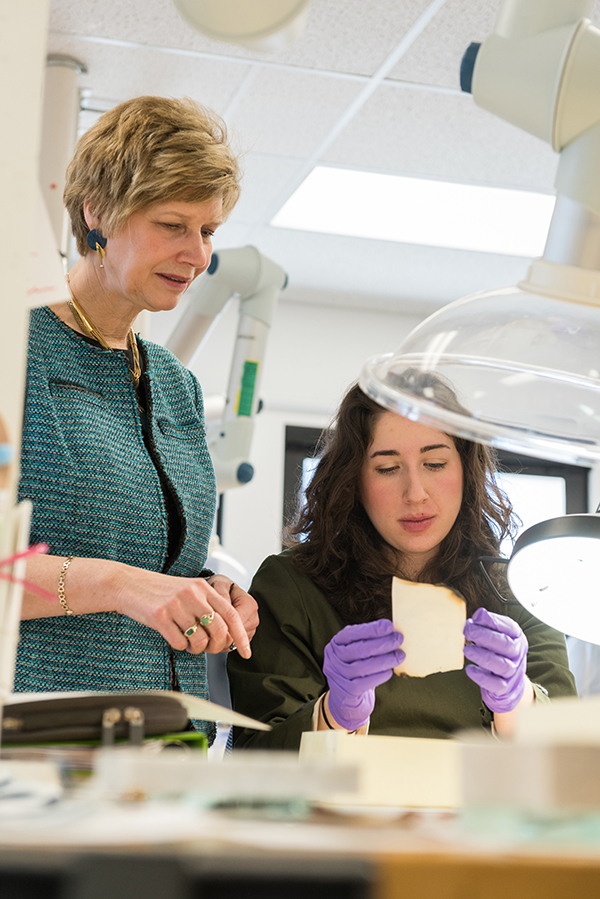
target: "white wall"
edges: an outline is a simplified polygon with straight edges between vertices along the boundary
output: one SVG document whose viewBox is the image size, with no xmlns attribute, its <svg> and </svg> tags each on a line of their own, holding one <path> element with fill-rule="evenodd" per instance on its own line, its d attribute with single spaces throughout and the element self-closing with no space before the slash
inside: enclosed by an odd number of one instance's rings
<svg viewBox="0 0 600 899">
<path fill-rule="evenodd" d="M 346 389 L 358 378 L 363 363 L 370 356 L 393 351 L 421 319 L 416 315 L 290 302 L 281 299 L 269 337 L 260 392 L 266 408 L 257 416 L 250 461 L 255 467 L 255 476 L 251 483 L 225 494 L 222 541 L 225 549 L 253 571 L 268 554 L 280 551 L 283 507 L 283 486 L 285 431 L 287 425 L 322 427 L 327 425 Z M 232 301 L 190 367 L 200 379 L 205 396 L 225 392 L 237 320 L 237 301 Z M 160 314 L 152 324 L 151 340 L 165 340 L 176 316 Z"/>
</svg>

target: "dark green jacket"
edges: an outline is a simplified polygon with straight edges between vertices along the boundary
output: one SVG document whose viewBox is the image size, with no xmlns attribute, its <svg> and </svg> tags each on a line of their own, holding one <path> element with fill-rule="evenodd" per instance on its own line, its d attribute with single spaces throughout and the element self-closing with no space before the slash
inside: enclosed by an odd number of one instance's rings
<svg viewBox="0 0 600 899">
<path fill-rule="evenodd" d="M 259 604 L 260 625 L 253 639 L 251 660 L 244 660 L 236 653 L 229 654 L 228 669 L 234 710 L 273 725 L 271 733 L 236 729 L 234 739 L 236 748 L 298 749 L 302 732 L 311 730 L 314 703 L 328 688 L 322 668 L 325 646 L 344 625 L 321 592 L 307 576 L 297 571 L 292 562 L 293 549 L 268 557 L 255 575 L 250 591 Z M 421 678 L 395 677 L 376 689 L 376 703 L 370 722 L 370 734 L 444 738 L 461 729 L 490 726 L 493 715 L 482 702 L 479 687 L 470 680 L 462 669 Z M 534 618 L 521 605 L 506 605 L 505 613 L 521 624 L 529 642 L 527 674 L 536 687 L 536 699 L 548 702 L 544 689 L 552 697 L 576 695 L 574 680 L 569 670 L 563 635 Z"/>
</svg>

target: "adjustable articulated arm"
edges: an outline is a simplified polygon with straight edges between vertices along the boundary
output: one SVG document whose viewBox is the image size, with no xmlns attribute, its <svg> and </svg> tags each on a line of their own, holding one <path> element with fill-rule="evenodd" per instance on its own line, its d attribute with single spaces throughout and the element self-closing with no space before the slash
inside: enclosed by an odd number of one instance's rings
<svg viewBox="0 0 600 899">
<path fill-rule="evenodd" d="M 184 364 L 188 364 L 208 333 L 211 326 L 232 296 L 239 295 L 240 303 L 238 326 L 224 412 L 221 420 L 207 424 L 207 435 L 217 479 L 218 492 L 247 483 L 253 477 L 253 469 L 248 461 L 254 418 L 259 406 L 259 388 L 268 333 L 280 291 L 286 287 L 287 278 L 282 268 L 261 254 L 255 247 L 248 247 L 223 250 L 214 254 L 209 268 L 196 287 L 191 288 L 188 305 L 166 345 Z"/>
<path fill-rule="evenodd" d="M 461 70 L 461 87 L 472 92 L 478 105 L 549 143 L 562 156 L 556 183 L 558 191 L 600 213 L 600 167 L 596 162 L 600 148 L 600 32 L 584 17 L 591 12 L 594 0 L 505 0 L 499 12 L 495 30 L 481 45 L 472 44 L 465 56 Z"/>
<path fill-rule="evenodd" d="M 560 155 L 556 179 L 557 201 L 543 259 L 534 262 L 527 279 L 528 289 L 546 292 L 553 283 L 556 295 L 579 298 L 589 287 L 577 284 L 582 270 L 600 271 L 600 33 L 587 18 L 593 6 L 593 0 L 503 0 L 494 31 L 481 45 L 471 44 L 464 56 L 461 68 L 461 88 L 471 92 L 478 105 L 549 143 Z"/>
</svg>

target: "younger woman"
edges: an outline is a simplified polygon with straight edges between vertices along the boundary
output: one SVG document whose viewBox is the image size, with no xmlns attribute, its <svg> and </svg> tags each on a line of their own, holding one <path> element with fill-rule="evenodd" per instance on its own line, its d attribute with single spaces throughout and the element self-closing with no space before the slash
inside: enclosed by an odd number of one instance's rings
<svg viewBox="0 0 600 899">
<path fill-rule="evenodd" d="M 383 409 L 355 386 L 345 396 L 306 495 L 306 503 L 292 532 L 291 549 L 266 559 L 254 578 L 251 593 L 258 602 L 261 622 L 249 661 L 231 654 L 228 663 L 234 709 L 272 724 L 272 732 L 236 732 L 235 747 L 296 749 L 303 731 L 329 728 L 365 733 L 444 738 L 462 728 L 487 727 L 508 734 L 513 730 L 515 709 L 521 705 L 576 692 L 568 669 L 564 636 L 534 618 L 510 596 L 502 565 L 492 565 L 491 584 L 478 561 L 480 557 L 498 556 L 501 539 L 510 531 L 511 508 L 494 481 L 493 453 L 485 446 L 451 436 Z M 469 618 L 465 628 L 467 668 L 421 677 L 393 676 L 393 668 L 403 660 L 402 637 L 391 624 L 391 577 L 448 586 L 464 597 Z M 429 389 L 446 403 L 457 401 L 446 386 L 433 377 Z"/>
</svg>

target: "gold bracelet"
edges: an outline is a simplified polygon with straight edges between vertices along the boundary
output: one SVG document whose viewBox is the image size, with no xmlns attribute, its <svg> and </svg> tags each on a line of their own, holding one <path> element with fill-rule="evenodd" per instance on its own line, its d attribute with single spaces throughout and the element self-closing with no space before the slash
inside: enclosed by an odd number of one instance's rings
<svg viewBox="0 0 600 899">
<path fill-rule="evenodd" d="M 75 613 L 69 607 L 66 600 L 64 582 L 67 571 L 74 557 L 68 556 L 62 566 L 59 577 L 58 584 L 58 598 L 61 605 L 64 610 L 66 615 L 74 615 Z"/>
</svg>

